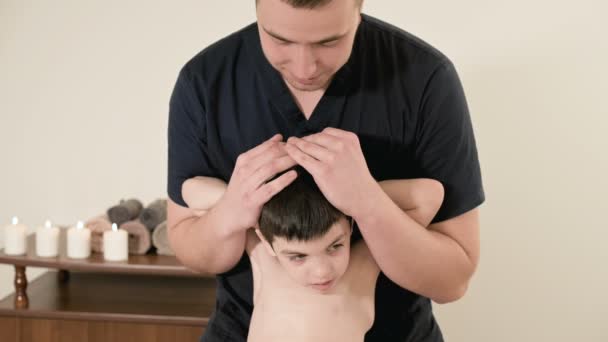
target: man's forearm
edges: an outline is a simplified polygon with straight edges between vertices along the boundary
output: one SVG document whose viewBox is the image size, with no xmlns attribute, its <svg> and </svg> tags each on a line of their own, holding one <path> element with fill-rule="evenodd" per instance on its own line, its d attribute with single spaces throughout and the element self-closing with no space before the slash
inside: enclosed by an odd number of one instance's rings
<svg viewBox="0 0 608 342">
<path fill-rule="evenodd" d="M 426 229 L 401 210 L 382 190 L 371 193 L 364 207 L 365 211 L 358 214 L 355 219 L 367 244 L 381 270 L 394 282 L 402 287 L 431 299 L 439 303 L 449 302 L 460 298 L 464 293 L 469 280 L 474 271 L 474 267 L 466 253 L 456 241 L 441 233 Z"/>
<path fill-rule="evenodd" d="M 201 216 L 191 216 L 174 225 L 168 232 L 170 243 L 178 259 L 187 267 L 200 272 L 214 274 L 226 272 L 236 265 L 244 253 L 246 237 L 246 230 L 228 227 L 224 218 L 228 216 L 222 212 L 222 208 L 216 206 Z"/>
</svg>

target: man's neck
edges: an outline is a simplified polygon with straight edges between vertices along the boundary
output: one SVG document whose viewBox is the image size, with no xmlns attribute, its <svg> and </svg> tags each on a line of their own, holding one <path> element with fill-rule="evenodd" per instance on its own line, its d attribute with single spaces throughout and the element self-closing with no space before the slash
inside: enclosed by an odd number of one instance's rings
<svg viewBox="0 0 608 342">
<path fill-rule="evenodd" d="M 289 89 L 297 105 L 302 112 L 306 118 L 308 120 L 312 114 L 326 90 L 326 88 L 321 89 L 313 91 L 305 91 L 297 90 L 287 83 Z"/>
</svg>

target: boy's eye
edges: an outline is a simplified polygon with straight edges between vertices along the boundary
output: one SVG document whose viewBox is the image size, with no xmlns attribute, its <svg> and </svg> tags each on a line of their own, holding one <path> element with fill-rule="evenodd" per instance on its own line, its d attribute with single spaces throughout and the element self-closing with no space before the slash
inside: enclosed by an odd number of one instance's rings
<svg viewBox="0 0 608 342">
<path fill-rule="evenodd" d="M 338 250 L 341 246 L 342 248 L 343 244 L 335 244 L 337 245 L 333 245 L 331 248 L 331 250 L 336 251 L 334 250 Z"/>
<path fill-rule="evenodd" d="M 300 261 L 304 260 L 305 256 L 303 255 L 292 255 L 294 256 L 290 256 L 289 259 L 291 261 Z"/>
</svg>

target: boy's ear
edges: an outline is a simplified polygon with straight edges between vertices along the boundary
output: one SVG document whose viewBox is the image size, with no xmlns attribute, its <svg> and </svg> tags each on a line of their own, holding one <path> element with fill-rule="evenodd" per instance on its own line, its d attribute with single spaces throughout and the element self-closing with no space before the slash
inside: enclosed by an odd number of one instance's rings
<svg viewBox="0 0 608 342">
<path fill-rule="evenodd" d="M 277 257 L 276 253 L 274 251 L 271 245 L 265 238 L 261 232 L 260 229 L 256 228 L 255 231 L 261 242 L 269 254 L 274 257 Z"/>
</svg>

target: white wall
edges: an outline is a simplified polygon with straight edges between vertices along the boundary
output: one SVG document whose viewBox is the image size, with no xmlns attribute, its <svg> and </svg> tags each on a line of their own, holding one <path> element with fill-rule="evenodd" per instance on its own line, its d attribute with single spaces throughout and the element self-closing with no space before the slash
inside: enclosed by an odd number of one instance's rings
<svg viewBox="0 0 608 342">
<path fill-rule="evenodd" d="M 608 247 L 608 227 L 602 215 L 608 211 L 607 184 L 608 113 L 605 92 L 608 88 L 606 2 L 589 0 L 574 2 L 545 0 L 420 2 L 392 0 L 368 1 L 364 11 L 412 32 L 438 47 L 455 62 L 465 87 L 476 131 L 487 198 L 482 211 L 482 256 L 479 269 L 466 297 L 456 303 L 436 307 L 437 315 L 448 341 L 608 341 Z M 34 226 L 49 218 L 61 224 L 93 216 L 121 198 L 135 196 L 146 202 L 165 195 L 167 102 L 177 73 L 183 63 L 206 45 L 255 20 L 253 1 L 46 1 L 0 0 L 0 223 L 7 224 L 12 215 L 19 215 L 25 223 Z M 0 265 L 0 297 L 11 292 L 13 270 Z M 29 270 L 31 280 L 40 270 Z"/>
</svg>

